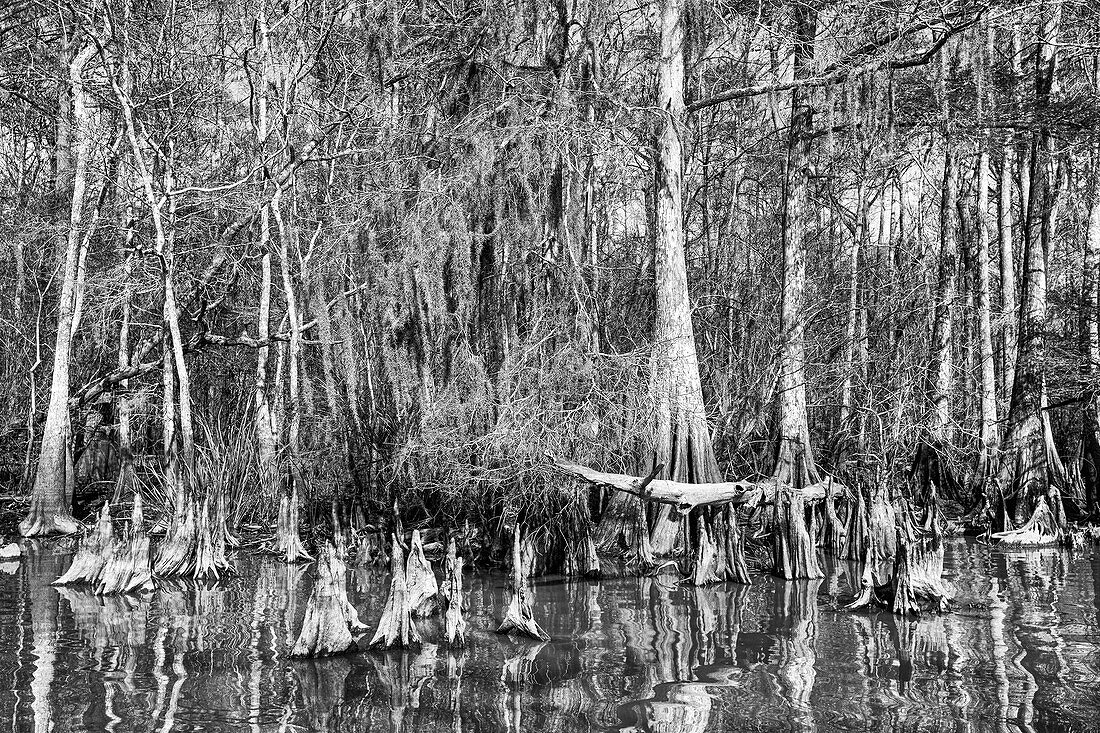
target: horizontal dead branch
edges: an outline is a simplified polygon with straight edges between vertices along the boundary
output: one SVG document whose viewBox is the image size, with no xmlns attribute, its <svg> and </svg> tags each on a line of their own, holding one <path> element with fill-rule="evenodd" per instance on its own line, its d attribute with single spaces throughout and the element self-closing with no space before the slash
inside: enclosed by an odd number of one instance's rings
<svg viewBox="0 0 1100 733">
<path fill-rule="evenodd" d="M 664 466 L 658 466 L 654 473 L 647 477 L 641 477 L 603 472 L 561 459 L 551 457 L 553 467 L 558 470 L 594 485 L 614 489 L 635 495 L 647 501 L 672 505 L 684 512 L 703 506 L 728 504 L 753 506 L 772 503 L 779 483 L 774 478 L 708 483 L 688 483 L 654 478 Z M 827 491 L 831 491 L 834 497 L 847 498 L 849 493 L 846 487 L 830 479 L 812 484 L 801 489 L 805 503 L 824 499 Z"/>
</svg>

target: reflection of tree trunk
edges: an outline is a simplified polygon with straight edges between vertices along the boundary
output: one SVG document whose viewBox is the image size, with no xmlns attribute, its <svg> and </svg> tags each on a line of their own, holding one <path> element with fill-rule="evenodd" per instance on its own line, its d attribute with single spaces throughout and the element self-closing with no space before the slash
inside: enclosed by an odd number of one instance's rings
<svg viewBox="0 0 1100 733">
<path fill-rule="evenodd" d="M 656 266 L 657 300 L 651 385 L 656 405 L 656 440 L 651 465 L 664 464 L 667 477 L 677 481 L 698 482 L 717 482 L 719 475 L 705 415 L 690 303 L 684 245 L 682 176 L 683 152 L 680 131 L 684 105 L 684 0 L 663 0 L 660 6 L 661 52 L 658 67 L 658 104 L 661 120 L 657 143 L 656 190 Z M 651 537 L 656 555 L 668 554 L 677 549 L 680 523 L 669 507 L 660 507 Z"/>
<path fill-rule="evenodd" d="M 998 579 L 995 575 L 990 577 L 990 587 L 988 595 L 990 612 L 990 630 L 992 641 L 993 674 L 996 681 L 998 709 L 999 713 L 997 717 L 999 731 L 1007 731 L 1010 706 L 1010 682 L 1007 671 L 1008 646 L 1005 640 L 1006 603 L 1002 598 Z"/>
<path fill-rule="evenodd" d="M 25 565 L 32 626 L 34 669 L 31 674 L 30 689 L 32 696 L 33 727 L 34 733 L 47 733 L 54 729 L 55 714 L 51 697 L 51 688 L 54 678 L 56 655 L 56 639 L 58 623 L 59 597 L 57 590 L 50 585 L 57 574 L 56 557 L 43 546 L 37 543 L 26 543 Z"/>
<path fill-rule="evenodd" d="M 775 622 L 780 625 L 779 634 L 781 638 L 779 654 L 779 668 L 777 674 L 781 692 L 791 707 L 791 722 L 797 729 L 814 730 L 816 726 L 810 701 L 816 677 L 816 664 L 815 637 L 817 618 L 817 593 L 822 579 L 778 582 L 775 592 Z"/>
</svg>

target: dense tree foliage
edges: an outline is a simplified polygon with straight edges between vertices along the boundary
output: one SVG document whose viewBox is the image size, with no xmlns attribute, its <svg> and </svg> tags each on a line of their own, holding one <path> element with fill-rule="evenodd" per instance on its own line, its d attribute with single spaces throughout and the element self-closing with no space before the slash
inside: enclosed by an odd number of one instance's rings
<svg viewBox="0 0 1100 733">
<path fill-rule="evenodd" d="M 833 476 L 851 486 L 903 483 L 917 500 L 933 490 L 964 508 L 1025 518 L 1050 489 L 1071 517 L 1097 511 L 1100 211 L 1100 7 L 1066 0 L 1031 3 L 734 2 L 569 0 L 418 2 L 84 0 L 54 4 L 17 0 L 0 9 L 0 476 L 13 493 L 32 495 L 25 534 L 73 530 L 69 497 L 95 488 L 120 498 L 138 488 L 176 529 L 219 510 L 233 519 L 296 524 L 298 504 L 372 520 L 396 504 L 404 518 L 493 529 L 516 518 L 588 517 L 591 508 L 546 467 L 545 452 L 614 470 L 696 482 L 769 475 L 799 484 Z M 659 551 L 675 544 L 676 525 L 660 511 L 648 519 Z M 621 493 L 623 536 L 641 519 Z"/>
</svg>

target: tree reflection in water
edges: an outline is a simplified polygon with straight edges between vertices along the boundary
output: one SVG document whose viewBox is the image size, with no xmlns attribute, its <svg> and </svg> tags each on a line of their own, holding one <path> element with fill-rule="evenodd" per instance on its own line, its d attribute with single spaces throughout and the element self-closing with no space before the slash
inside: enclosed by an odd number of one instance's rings
<svg viewBox="0 0 1100 733">
<path fill-rule="evenodd" d="M 843 611 L 858 577 L 846 562 L 826 562 L 827 578 L 807 582 L 756 577 L 752 586 L 721 584 L 699 588 L 681 585 L 675 575 L 591 579 L 537 578 L 535 614 L 552 638 L 545 644 L 513 641 L 491 633 L 507 599 L 504 577 L 468 576 L 470 646 L 454 651 L 432 643 L 441 633 L 433 620 L 422 625 L 426 641 L 419 649 L 290 663 L 286 655 L 300 625 L 311 583 L 308 568 L 242 557 L 239 574 L 218 584 L 166 583 L 148 597 L 97 597 L 85 591 L 49 585 L 66 567 L 71 549 L 28 542 L 22 563 L 0 574 L 0 728 L 39 733 L 56 729 L 135 731 L 429 731 L 659 731 L 673 733 L 737 730 L 1000 731 L 1085 730 L 1100 714 L 1094 686 L 1100 675 L 1100 609 L 1096 601 L 1100 562 L 1090 554 L 1051 550 L 1005 552 L 968 541 L 950 540 L 946 563 L 959 595 L 952 614 L 904 620 L 887 613 Z M 384 597 L 385 571 L 359 568 L 349 574 L 349 598 L 364 619 L 377 619 Z"/>
</svg>

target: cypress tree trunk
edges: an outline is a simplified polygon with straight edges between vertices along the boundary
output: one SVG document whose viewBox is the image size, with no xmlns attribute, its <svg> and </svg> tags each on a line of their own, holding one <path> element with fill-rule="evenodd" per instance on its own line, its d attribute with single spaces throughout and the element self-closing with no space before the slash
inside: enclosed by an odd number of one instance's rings
<svg viewBox="0 0 1100 733">
<path fill-rule="evenodd" d="M 72 194 L 67 235 L 64 239 L 62 281 L 55 344 L 50 396 L 28 516 L 19 524 L 20 533 L 26 537 L 74 533 L 79 528 L 70 513 L 73 472 L 68 405 L 70 391 L 69 376 L 76 293 L 77 270 L 85 189 L 92 140 L 90 99 L 83 82 L 83 69 L 96 49 L 90 44 L 73 58 L 67 69 L 72 92 L 73 112 L 72 134 L 75 138 L 75 164 L 72 176 Z M 59 151 L 59 160 L 69 152 Z"/>
<path fill-rule="evenodd" d="M 1010 400 L 1017 356 L 1016 323 L 1018 316 L 1017 309 L 1014 247 L 1012 189 L 1012 171 L 1014 164 L 1012 135 L 1007 135 L 1003 143 L 1004 156 L 998 180 L 998 210 L 1001 314 L 1003 322 L 1001 330 L 1001 372 L 1002 400 L 1006 403 Z"/>
<path fill-rule="evenodd" d="M 1094 516 L 1100 508 L 1098 497 L 1100 490 L 1100 403 L 1098 399 L 1098 382 L 1100 378 L 1100 324 L 1097 319 L 1100 306 L 1100 140 L 1093 144 L 1091 177 L 1089 194 L 1091 199 L 1086 243 L 1083 262 L 1081 313 L 1081 343 L 1084 366 L 1083 375 L 1086 387 L 1085 398 L 1082 403 L 1082 459 L 1081 474 L 1084 484 L 1085 510 Z M 1094 60 L 1093 77 L 1094 88 L 1100 91 L 1100 57 Z"/>
<path fill-rule="evenodd" d="M 683 155 L 680 128 L 684 105 L 684 0 L 664 0 L 661 5 L 661 52 L 658 69 L 658 105 L 662 119 L 657 143 L 656 188 L 656 272 L 657 304 L 651 386 L 655 401 L 655 443 L 651 466 L 662 463 L 666 466 L 664 478 L 690 482 L 707 482 L 719 480 L 704 408 L 693 329 L 684 248 L 682 173 Z M 666 505 L 660 508 L 651 537 L 655 554 L 667 554 L 676 549 L 679 524 Z"/>
<path fill-rule="evenodd" d="M 1025 235 L 1024 268 L 1022 275 L 1023 297 L 1019 326 L 1018 355 L 999 478 L 1002 489 L 1016 497 L 1015 516 L 1018 523 L 1023 523 L 1049 489 L 1060 490 L 1064 484 L 1056 451 L 1048 438 L 1048 417 L 1043 408 L 1045 390 L 1047 303 L 1046 267 L 1047 251 L 1052 232 L 1051 214 L 1057 196 L 1050 178 L 1049 168 L 1052 160 L 1051 132 L 1043 121 L 1056 71 L 1056 46 L 1061 14 L 1061 2 L 1044 2 L 1040 10 L 1040 23 L 1035 66 L 1035 113 L 1039 121 L 1032 135 Z M 1061 517 L 1060 506 L 1054 514 Z"/>
<path fill-rule="evenodd" d="M 997 442 L 997 410 L 995 372 L 991 323 L 990 273 L 990 232 L 993 227 L 989 210 L 989 190 L 990 186 L 989 153 L 991 138 L 988 132 L 979 142 L 979 152 L 977 178 L 977 251 L 974 264 L 977 271 L 977 305 L 980 372 L 980 428 L 979 439 L 980 447 L 978 471 L 979 481 L 984 483 Z M 978 73 L 978 101 L 980 118 L 986 102 L 986 68 L 992 51 L 993 39 L 991 26 L 987 25 L 985 30 L 986 38 Z"/>
<path fill-rule="evenodd" d="M 792 483 L 793 472 L 799 464 L 802 468 L 801 483 L 808 484 L 819 480 L 810 445 L 806 401 L 804 336 L 805 244 L 806 229 L 815 216 L 808 209 L 809 154 L 812 141 L 813 113 L 809 92 L 796 86 L 791 93 L 791 113 L 787 163 L 784 184 L 784 206 L 782 224 L 783 258 L 781 306 L 781 330 L 780 371 L 778 389 L 778 433 L 773 474 L 782 482 Z M 796 36 L 794 59 L 794 75 L 799 78 L 812 64 L 816 31 L 816 10 L 800 3 L 793 10 Z"/>
<path fill-rule="evenodd" d="M 268 379 L 267 375 L 270 347 L 264 345 L 257 349 L 257 360 L 255 376 L 253 415 L 259 458 L 260 478 L 265 495 L 273 500 L 276 494 L 277 479 L 276 454 L 276 438 L 272 413 L 268 395 Z M 259 250 L 260 254 L 260 288 L 257 317 L 257 339 L 262 344 L 266 344 L 270 336 L 270 323 L 272 280 L 272 262 L 270 210 L 268 206 L 262 206 L 260 212 Z M 256 95 L 256 120 L 257 142 L 263 150 L 268 136 L 268 116 L 267 93 L 270 77 L 268 58 L 270 53 L 265 5 L 261 3 L 258 18 L 261 72 L 259 89 Z"/>
</svg>

